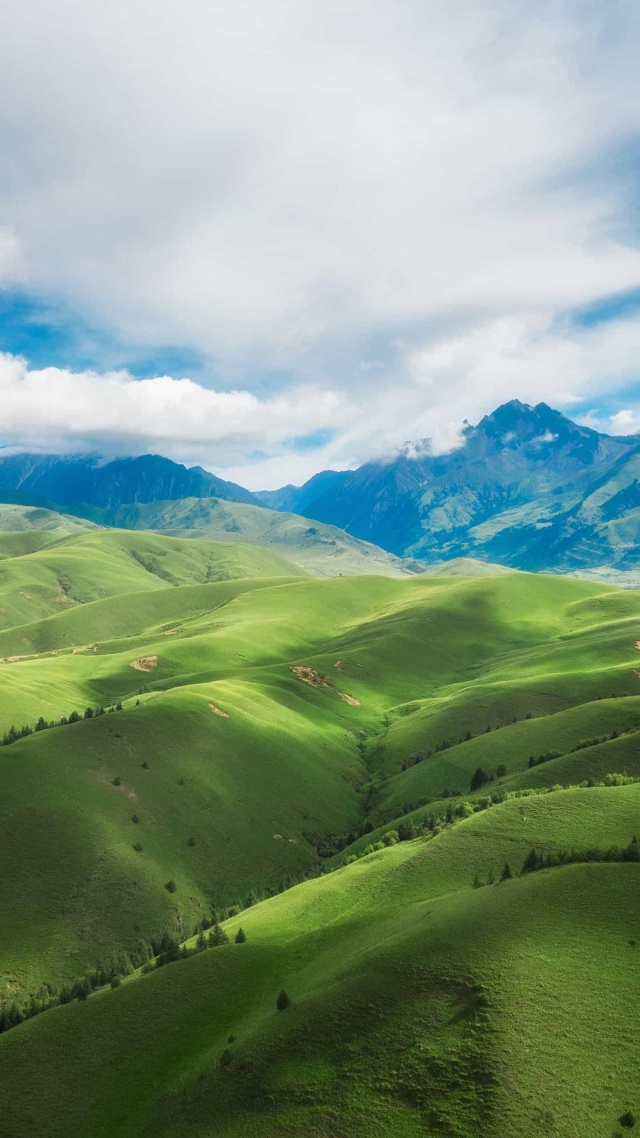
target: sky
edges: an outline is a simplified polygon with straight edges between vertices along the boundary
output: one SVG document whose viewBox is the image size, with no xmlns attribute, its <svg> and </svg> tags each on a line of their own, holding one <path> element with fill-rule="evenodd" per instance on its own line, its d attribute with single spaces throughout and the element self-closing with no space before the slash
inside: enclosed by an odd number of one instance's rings
<svg viewBox="0 0 640 1138">
<path fill-rule="evenodd" d="M 474 422 L 508 399 L 547 403 L 601 430 L 627 434 L 640 430 L 640 6 L 633 0 L 447 0 L 224 0 L 110 0 L 109 5 L 69 0 L 4 0 L 0 55 L 0 441 L 5 447 L 53 452 L 154 453 L 201 465 L 254 490 L 301 482 L 320 469 L 351 467 L 424 437 L 438 453 L 456 446 L 464 419 Z"/>
</svg>

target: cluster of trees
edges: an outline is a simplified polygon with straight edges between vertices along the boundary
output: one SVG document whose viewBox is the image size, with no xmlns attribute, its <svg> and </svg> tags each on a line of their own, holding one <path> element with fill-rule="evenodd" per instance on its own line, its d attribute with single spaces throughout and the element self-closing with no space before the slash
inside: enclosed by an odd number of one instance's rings
<svg viewBox="0 0 640 1138">
<path fill-rule="evenodd" d="M 561 756 L 562 753 L 557 751 L 550 751 L 535 757 L 537 756 L 530 755 L 528 761 L 528 768 L 530 769 L 536 766 L 557 758 Z"/>
<path fill-rule="evenodd" d="M 610 847 L 604 850 L 593 848 L 581 850 L 559 850 L 545 853 L 532 847 L 525 858 L 518 877 L 542 870 L 570 864 L 596 862 L 640 862 L 640 842 L 635 834 L 626 847 Z M 473 887 L 477 888 L 495 883 L 495 875 L 491 870 L 485 882 L 476 874 L 473 880 Z M 505 863 L 499 878 L 502 881 L 512 878 L 514 874 L 509 863 Z"/>
<path fill-rule="evenodd" d="M 20 739 L 41 731 L 57 727 L 61 727 L 78 722 L 82 719 L 91 719 L 105 714 L 123 710 L 123 706 L 120 700 L 117 704 L 106 709 L 102 707 L 95 708 L 87 707 L 82 715 L 74 709 L 68 717 L 64 716 L 57 720 L 47 721 L 41 715 L 34 727 L 26 725 L 18 729 L 13 725 L 4 734 L 0 742 L 2 746 L 9 745 Z"/>
<path fill-rule="evenodd" d="M 505 777 L 507 773 L 507 768 L 502 762 L 494 770 L 490 771 L 478 766 L 475 771 L 471 779 L 470 786 L 470 791 L 475 792 L 488 783 L 493 781 L 497 778 Z"/>
<path fill-rule="evenodd" d="M 0 1034 L 32 1017 L 57 1006 L 69 1003 L 74 1000 L 85 1001 L 93 991 L 109 986 L 113 988 L 120 986 L 122 977 L 132 974 L 139 967 L 145 974 L 167 964 L 196 954 L 209 948 L 216 947 L 229 943 L 228 935 L 218 922 L 206 919 L 201 923 L 195 946 L 191 947 L 185 942 L 181 944 L 172 934 L 166 933 L 158 940 L 154 940 L 149 944 L 142 941 L 130 952 L 120 952 L 106 964 L 100 964 L 74 981 L 63 985 L 59 989 L 53 984 L 42 985 L 37 994 L 21 1004 L 15 999 L 11 1004 L 0 1009 Z M 247 938 L 243 929 L 239 928 L 234 939 L 236 944 L 246 943 Z M 209 929 L 207 936 L 203 924 Z"/>
</svg>

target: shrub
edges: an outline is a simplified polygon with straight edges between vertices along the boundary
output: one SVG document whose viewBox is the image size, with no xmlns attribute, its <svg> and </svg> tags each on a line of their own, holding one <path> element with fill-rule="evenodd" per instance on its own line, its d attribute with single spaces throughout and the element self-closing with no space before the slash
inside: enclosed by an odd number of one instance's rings
<svg viewBox="0 0 640 1138">
<path fill-rule="evenodd" d="M 134 824 L 138 824 L 140 820 L 138 816 L 134 814 L 131 818 L 131 820 Z"/>
<path fill-rule="evenodd" d="M 233 1060 L 233 1056 L 231 1050 L 227 1047 L 222 1053 L 220 1059 L 220 1066 L 225 1067 L 229 1066 Z"/>
<path fill-rule="evenodd" d="M 395 845 L 399 839 L 398 831 L 392 830 L 385 833 L 382 838 L 383 846 L 388 847 Z"/>
<path fill-rule="evenodd" d="M 291 1003 L 291 1001 L 284 989 L 282 989 L 279 994 L 276 1001 L 276 1007 L 278 1011 L 282 1011 L 289 1007 Z"/>
<path fill-rule="evenodd" d="M 112 785 L 118 787 L 122 785 L 122 780 L 120 776 L 116 776 L 112 781 Z"/>
<path fill-rule="evenodd" d="M 137 852 L 142 852 L 143 847 L 139 841 L 137 841 L 137 842 L 133 844 L 133 849 Z"/>
<path fill-rule="evenodd" d="M 619 1121 L 620 1125 L 626 1128 L 633 1128 L 636 1123 L 635 1117 L 631 1111 L 628 1111 L 621 1115 L 618 1121 Z"/>
<path fill-rule="evenodd" d="M 167 891 L 167 892 L 172 893 L 176 892 L 177 888 L 172 879 L 166 883 L 164 887 Z"/>
<path fill-rule="evenodd" d="M 119 975 L 116 975 L 111 978 L 110 985 L 111 989 L 115 989 L 121 985 L 121 979 Z"/>
</svg>

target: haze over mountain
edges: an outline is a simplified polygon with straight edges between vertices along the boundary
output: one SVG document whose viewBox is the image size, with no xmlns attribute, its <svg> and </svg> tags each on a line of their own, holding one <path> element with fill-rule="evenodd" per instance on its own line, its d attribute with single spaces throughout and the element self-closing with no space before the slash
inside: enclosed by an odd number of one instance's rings
<svg viewBox="0 0 640 1138">
<path fill-rule="evenodd" d="M 606 564 L 627 568 L 636 564 L 640 522 L 640 441 L 637 436 L 612 437 L 577 424 L 543 402 L 533 407 L 513 399 L 482 419 L 477 426 L 465 426 L 462 446 L 444 455 L 432 455 L 428 440 L 408 445 L 392 460 L 370 462 L 351 472 L 322 472 L 298 489 L 290 486 L 256 495 L 266 504 L 330 523 L 399 555 L 430 561 L 469 556 L 531 570 L 569 569 Z"/>
</svg>

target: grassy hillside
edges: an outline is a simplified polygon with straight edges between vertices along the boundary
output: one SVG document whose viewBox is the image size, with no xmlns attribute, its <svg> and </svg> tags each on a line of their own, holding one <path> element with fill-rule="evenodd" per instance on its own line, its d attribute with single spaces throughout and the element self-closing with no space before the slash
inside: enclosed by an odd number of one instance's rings
<svg viewBox="0 0 640 1138">
<path fill-rule="evenodd" d="M 29 506 L 19 503 L 10 503 L 0 501 L 0 532 L 13 531 L 40 531 L 51 532 L 59 535 L 80 532 L 95 528 L 94 524 L 88 520 L 68 516 L 49 508 Z"/>
<path fill-rule="evenodd" d="M 361 574 L 379 574 L 401 576 L 422 571 L 420 562 L 398 558 L 376 546 L 351 536 L 335 526 L 309 520 L 292 513 L 281 513 L 263 508 L 211 498 L 186 498 L 179 501 L 140 503 L 122 506 L 112 511 L 89 510 L 87 515 L 103 524 L 138 530 L 154 530 L 181 537 L 193 537 L 225 542 L 236 541 L 253 544 L 282 555 L 308 572 L 320 577 Z"/>
<path fill-rule="evenodd" d="M 169 933 L 187 945 L 186 958 L 47 1011 L 0 1034 L 3 1099 L 0 1134 L 89 1138 L 336 1137 L 437 1135 L 611 1137 L 624 1110 L 640 1111 L 635 1021 L 640 971 L 639 864 L 598 859 L 627 847 L 640 827 L 640 596 L 581 580 L 527 575 L 313 578 L 276 575 L 287 564 L 258 549 L 101 529 L 23 552 L 10 534 L 0 571 L 21 563 L 33 573 L 66 571 L 76 595 L 59 612 L 20 621 L 0 632 L 0 730 L 104 707 L 107 713 L 38 731 L 0 748 L 0 905 L 7 921 L 0 943 L 0 1008 L 36 1001 L 124 951 L 137 961 L 138 946 Z M 533 846 L 540 856 L 593 852 L 590 864 L 565 864 L 481 888 L 473 880 L 499 880 L 506 861 L 516 875 Z M 224 922 L 232 943 L 189 955 L 194 927 L 214 912 Z M 294 1002 L 279 1014 L 274 1000 L 283 986 Z M 248 942 L 233 944 L 240 924 Z"/>
<path fill-rule="evenodd" d="M 149 534 L 135 535 L 125 532 L 99 530 L 92 526 L 68 535 L 40 530 L 0 533 L 0 628 L 8 628 L 105 597 L 192 583 L 248 577 L 301 575 L 301 570 L 277 554 L 245 545 L 182 541 Z"/>
<path fill-rule="evenodd" d="M 616 1118 L 635 1103 L 638 1061 L 635 1043 L 635 1009 L 640 992 L 636 942 L 640 916 L 629 903 L 640 885 L 639 864 L 569 865 L 477 890 L 469 889 L 469 871 L 492 860 L 498 869 L 506 852 L 518 858 L 543 835 L 581 836 L 593 843 L 624 842 L 640 805 L 637 787 L 560 793 L 529 802 L 525 819 L 511 802 L 429 840 L 403 843 L 258 905 L 241 917 L 247 943 L 208 950 L 148 975 L 133 975 L 118 988 L 46 1013 L 0 1038 L 4 1077 L 15 1090 L 3 1104 L 3 1124 L 27 1135 L 162 1136 L 314 1135 L 382 1133 L 403 1138 L 442 1132 L 456 1135 L 611 1134 Z M 283 985 L 293 1002 L 282 1014 L 275 1010 L 275 997 Z M 226 925 L 233 936 L 240 918 Z M 584 1046 L 595 1035 L 598 1047 Z"/>
</svg>

